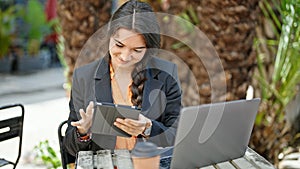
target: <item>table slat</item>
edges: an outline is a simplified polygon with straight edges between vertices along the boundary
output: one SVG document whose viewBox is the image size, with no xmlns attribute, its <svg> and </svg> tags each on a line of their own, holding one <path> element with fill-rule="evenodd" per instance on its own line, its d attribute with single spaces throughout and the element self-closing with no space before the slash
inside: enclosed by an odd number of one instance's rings
<svg viewBox="0 0 300 169">
<path fill-rule="evenodd" d="M 219 169 L 236 169 L 230 162 L 226 161 L 227 162 L 224 162 L 216 164 L 216 167 Z"/>
<path fill-rule="evenodd" d="M 249 161 L 252 165 L 259 169 L 275 169 L 275 167 L 265 159 L 261 156 L 258 154 L 253 150 L 249 148 L 247 148 L 247 150 L 245 154 L 244 158 Z"/>
<path fill-rule="evenodd" d="M 248 160 L 243 157 L 241 158 L 237 158 L 239 159 L 232 160 L 233 165 L 237 166 L 235 167 L 239 169 L 245 168 L 248 169 L 256 169 L 256 167 L 251 164 Z"/>
<path fill-rule="evenodd" d="M 213 166 L 212 165 L 208 166 L 200 168 L 201 169 L 217 169 Z"/>
</svg>

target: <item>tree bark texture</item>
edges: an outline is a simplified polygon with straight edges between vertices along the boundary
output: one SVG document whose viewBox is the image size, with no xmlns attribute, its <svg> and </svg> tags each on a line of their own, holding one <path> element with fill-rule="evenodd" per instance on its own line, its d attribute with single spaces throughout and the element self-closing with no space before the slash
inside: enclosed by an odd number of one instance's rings
<svg viewBox="0 0 300 169">
<path fill-rule="evenodd" d="M 65 48 L 64 53 L 64 57 L 68 66 L 67 82 L 72 83 L 72 76 L 76 61 L 81 50 L 84 45 L 91 35 L 98 30 L 101 26 L 105 25 L 109 21 L 111 14 L 111 1 L 101 0 L 58 0 L 57 7 L 58 18 L 59 18 L 62 29 L 62 35 L 65 39 L 64 44 Z M 82 60 L 81 62 L 88 62 L 94 59 L 97 56 L 87 56 L 84 61 Z"/>
<path fill-rule="evenodd" d="M 218 54 L 225 72 L 225 76 L 215 83 L 226 83 L 226 87 L 227 91 L 225 95 L 221 95 L 217 94 L 217 101 L 233 100 L 245 98 L 248 85 L 250 85 L 254 69 L 256 65 L 256 57 L 255 50 L 253 47 L 253 43 L 255 35 L 255 30 L 258 18 L 259 17 L 258 0 L 251 1 L 225 0 L 199 1 L 194 1 L 190 0 L 182 1 L 170 0 L 170 7 L 166 10 L 164 12 L 177 15 L 187 11 L 186 9 L 191 8 L 195 11 L 199 22 L 196 26 L 203 32 L 204 32 L 214 46 Z M 193 72 L 197 82 L 199 91 L 198 93 L 195 88 L 193 94 L 199 93 L 200 96 L 200 103 L 207 103 L 211 102 L 211 83 L 215 82 L 209 78 L 206 69 L 198 58 L 192 51 L 173 50 L 170 46 L 176 42 L 176 40 L 170 38 L 164 38 L 163 47 L 174 52 L 181 57 Z M 190 96 L 190 98 L 184 97 L 184 103 L 187 105 L 198 103 L 191 98 L 196 98 L 195 96 Z M 180 71 L 180 78 L 184 79 L 187 75 Z M 164 7 L 154 7 L 158 10 L 162 10 Z M 218 78 L 218 72 L 213 75 Z M 192 90 L 183 88 L 183 91 Z M 189 85 L 182 85 L 187 87 L 189 88 Z M 214 62 L 210 63 L 213 67 Z"/>
</svg>

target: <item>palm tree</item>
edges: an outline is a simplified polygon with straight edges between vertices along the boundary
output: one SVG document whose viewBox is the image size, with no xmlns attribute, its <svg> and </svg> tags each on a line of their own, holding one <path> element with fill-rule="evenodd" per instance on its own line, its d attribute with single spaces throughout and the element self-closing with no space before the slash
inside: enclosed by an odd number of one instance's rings
<svg viewBox="0 0 300 169">
<path fill-rule="evenodd" d="M 245 98 L 247 88 L 251 83 L 252 76 L 256 63 L 256 56 L 255 51 L 252 47 L 255 34 L 256 23 L 259 16 L 258 0 L 250 1 L 250 0 L 239 3 L 233 0 L 223 1 L 224 0 L 214 1 L 201 1 L 187 0 L 179 1 L 173 0 L 161 1 L 168 4 L 157 3 L 155 0 L 148 0 L 154 7 L 156 11 L 168 13 L 181 16 L 196 25 L 199 29 L 205 33 L 214 46 L 219 56 L 225 71 L 225 76 L 220 83 L 226 83 L 227 92 L 225 94 L 217 93 L 217 101 L 228 100 L 233 100 Z M 210 83 L 204 66 L 194 53 L 188 50 L 180 48 L 174 48 L 174 44 L 178 41 L 168 37 L 165 37 L 163 41 L 163 48 L 172 51 L 181 57 L 193 72 L 193 73 L 196 78 L 199 89 L 199 94 L 201 98 L 200 103 L 207 103 L 211 102 Z M 194 92 L 190 92 L 184 97 L 186 105 L 195 104 L 194 100 L 188 97 L 196 98 L 190 94 L 197 93 L 195 88 Z M 183 90 L 191 90 L 187 85 L 183 85 Z M 183 82 L 186 74 L 182 74 L 181 78 Z"/>
<path fill-rule="evenodd" d="M 64 57 L 68 67 L 67 78 L 67 82 L 71 83 L 72 74 L 79 54 L 82 48 L 91 35 L 97 31 L 100 27 L 107 23 L 110 17 L 112 4 L 111 1 L 101 0 L 84 0 L 86 1 L 78 0 L 58 0 L 57 11 L 60 23 L 62 30 L 62 35 L 64 39 Z M 88 62 L 94 59 L 95 56 L 85 58 L 84 62 Z"/>
</svg>

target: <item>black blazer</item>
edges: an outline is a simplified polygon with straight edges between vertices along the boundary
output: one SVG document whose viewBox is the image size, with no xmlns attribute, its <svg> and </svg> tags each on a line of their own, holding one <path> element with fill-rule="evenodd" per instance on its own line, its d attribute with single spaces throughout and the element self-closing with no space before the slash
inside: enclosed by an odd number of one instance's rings
<svg viewBox="0 0 300 169">
<path fill-rule="evenodd" d="M 150 137 L 148 141 L 152 142 L 162 147 L 171 146 L 174 144 L 175 137 L 181 105 L 181 91 L 177 73 L 177 66 L 170 62 L 153 57 L 148 61 L 146 75 L 147 79 L 144 87 L 142 109 L 142 114 L 152 120 L 152 127 Z M 65 147 L 70 154 L 75 156 L 78 151 L 90 150 L 109 149 L 113 150 L 115 146 L 116 140 L 116 136 L 111 136 L 96 134 L 93 133 L 91 141 L 87 142 L 80 142 L 77 137 L 76 132 L 76 127 L 69 125 L 73 121 L 78 121 L 80 116 L 79 111 L 81 108 L 85 110 L 90 101 L 105 102 L 113 102 L 109 71 L 109 65 L 106 59 L 101 59 L 79 68 L 74 71 L 70 103 L 69 101 L 70 112 L 68 120 L 68 126 L 64 142 Z M 138 141 L 142 141 L 142 139 L 138 139 Z"/>
</svg>

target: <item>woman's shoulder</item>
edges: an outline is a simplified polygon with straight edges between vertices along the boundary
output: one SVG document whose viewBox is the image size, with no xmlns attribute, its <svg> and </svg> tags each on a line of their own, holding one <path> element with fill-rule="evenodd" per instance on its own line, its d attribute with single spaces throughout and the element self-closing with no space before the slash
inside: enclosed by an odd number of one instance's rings
<svg viewBox="0 0 300 169">
<path fill-rule="evenodd" d="M 156 57 L 152 57 L 150 61 L 149 62 L 148 68 L 153 69 L 159 70 L 161 72 L 165 72 L 172 75 L 175 72 L 173 71 L 177 71 L 177 67 L 175 63 L 169 61 Z"/>
<path fill-rule="evenodd" d="M 98 67 L 100 62 L 101 62 L 101 59 L 97 59 L 99 60 L 96 60 L 92 62 L 77 68 L 74 70 L 74 74 L 76 74 L 78 76 L 87 76 L 92 75 L 90 76 L 94 75 Z"/>
<path fill-rule="evenodd" d="M 169 61 L 156 57 L 152 57 L 150 61 L 149 66 L 151 68 L 156 68 L 164 70 L 167 69 L 171 69 L 173 70 L 176 65 L 175 63 Z"/>
</svg>

